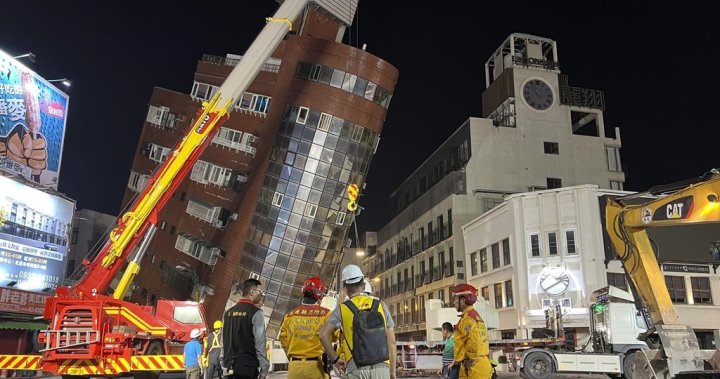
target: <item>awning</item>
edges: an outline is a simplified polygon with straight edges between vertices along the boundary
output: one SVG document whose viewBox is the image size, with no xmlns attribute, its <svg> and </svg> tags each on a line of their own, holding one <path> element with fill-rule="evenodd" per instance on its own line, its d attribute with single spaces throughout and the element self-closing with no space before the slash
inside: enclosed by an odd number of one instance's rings
<svg viewBox="0 0 720 379">
<path fill-rule="evenodd" d="M 41 322 L 33 322 L 25 321 L 27 322 L 19 321 L 2 321 L 0 324 L 0 329 L 4 329 L 27 330 L 45 330 L 48 328 L 48 324 Z"/>
</svg>

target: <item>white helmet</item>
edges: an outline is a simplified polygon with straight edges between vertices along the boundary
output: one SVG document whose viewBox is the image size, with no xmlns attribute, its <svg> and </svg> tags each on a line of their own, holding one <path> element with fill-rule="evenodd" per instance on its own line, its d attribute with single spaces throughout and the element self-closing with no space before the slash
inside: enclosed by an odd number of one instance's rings
<svg viewBox="0 0 720 379">
<path fill-rule="evenodd" d="M 360 267 L 356 265 L 347 265 L 342 271 L 341 277 L 341 281 L 346 284 L 353 284 L 358 283 L 364 279 L 364 275 Z"/>
<path fill-rule="evenodd" d="M 190 333 L 190 338 L 196 338 L 200 337 L 201 333 L 201 331 L 199 329 L 195 328 L 196 329 L 192 329 L 192 331 Z"/>
<path fill-rule="evenodd" d="M 364 292 L 369 295 L 370 294 L 372 294 L 372 287 L 370 282 L 368 279 L 364 279 L 365 285 L 365 287 Z"/>
</svg>

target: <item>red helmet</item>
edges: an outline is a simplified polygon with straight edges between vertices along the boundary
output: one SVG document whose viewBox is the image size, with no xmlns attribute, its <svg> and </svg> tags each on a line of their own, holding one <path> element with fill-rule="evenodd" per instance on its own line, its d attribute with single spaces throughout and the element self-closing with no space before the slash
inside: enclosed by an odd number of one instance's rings
<svg viewBox="0 0 720 379">
<path fill-rule="evenodd" d="M 460 297 L 460 296 L 465 297 L 466 302 L 469 306 L 473 304 L 478 300 L 478 291 L 475 287 L 471 285 L 466 283 L 462 283 L 457 285 L 451 289 L 451 293 L 453 296 Z"/>
<path fill-rule="evenodd" d="M 303 295 L 310 293 L 313 298 L 318 301 L 322 300 L 327 290 L 327 287 L 325 283 L 320 277 L 315 276 L 307 279 L 302 287 L 302 291 Z"/>
</svg>

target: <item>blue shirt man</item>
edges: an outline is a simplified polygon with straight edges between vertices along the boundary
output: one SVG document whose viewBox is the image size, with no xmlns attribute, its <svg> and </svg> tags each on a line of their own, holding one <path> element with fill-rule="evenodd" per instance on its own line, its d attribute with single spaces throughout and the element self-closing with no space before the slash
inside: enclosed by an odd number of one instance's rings
<svg viewBox="0 0 720 379">
<path fill-rule="evenodd" d="M 199 364 L 202 353 L 202 347 L 198 339 L 199 339 L 201 333 L 199 329 L 193 329 L 190 334 L 191 340 L 184 345 L 184 360 L 186 375 L 186 379 L 200 379 L 201 373 L 201 369 Z"/>
</svg>

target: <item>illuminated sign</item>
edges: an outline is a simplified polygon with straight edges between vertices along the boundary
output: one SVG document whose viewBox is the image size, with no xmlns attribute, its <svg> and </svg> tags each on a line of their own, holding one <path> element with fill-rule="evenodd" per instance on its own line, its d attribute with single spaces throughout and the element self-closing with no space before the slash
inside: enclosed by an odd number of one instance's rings
<svg viewBox="0 0 720 379">
<path fill-rule="evenodd" d="M 67 95 L 4 52 L 0 51 L 0 170 L 17 174 L 42 185 L 57 189 L 69 99 Z"/>
<path fill-rule="evenodd" d="M 61 284 L 65 271 L 69 243 L 68 238 L 74 210 L 74 203 L 61 197 L 44 192 L 0 175 L 0 212 L 3 216 L 0 225 L 0 287 L 15 281 L 14 287 L 21 290 L 38 291 L 47 288 L 54 288 Z"/>
<path fill-rule="evenodd" d="M 710 272 L 709 266 L 696 265 L 674 264 L 662 264 L 662 268 L 664 272 L 677 272 L 698 273 L 702 273 L 709 274 Z"/>
</svg>

